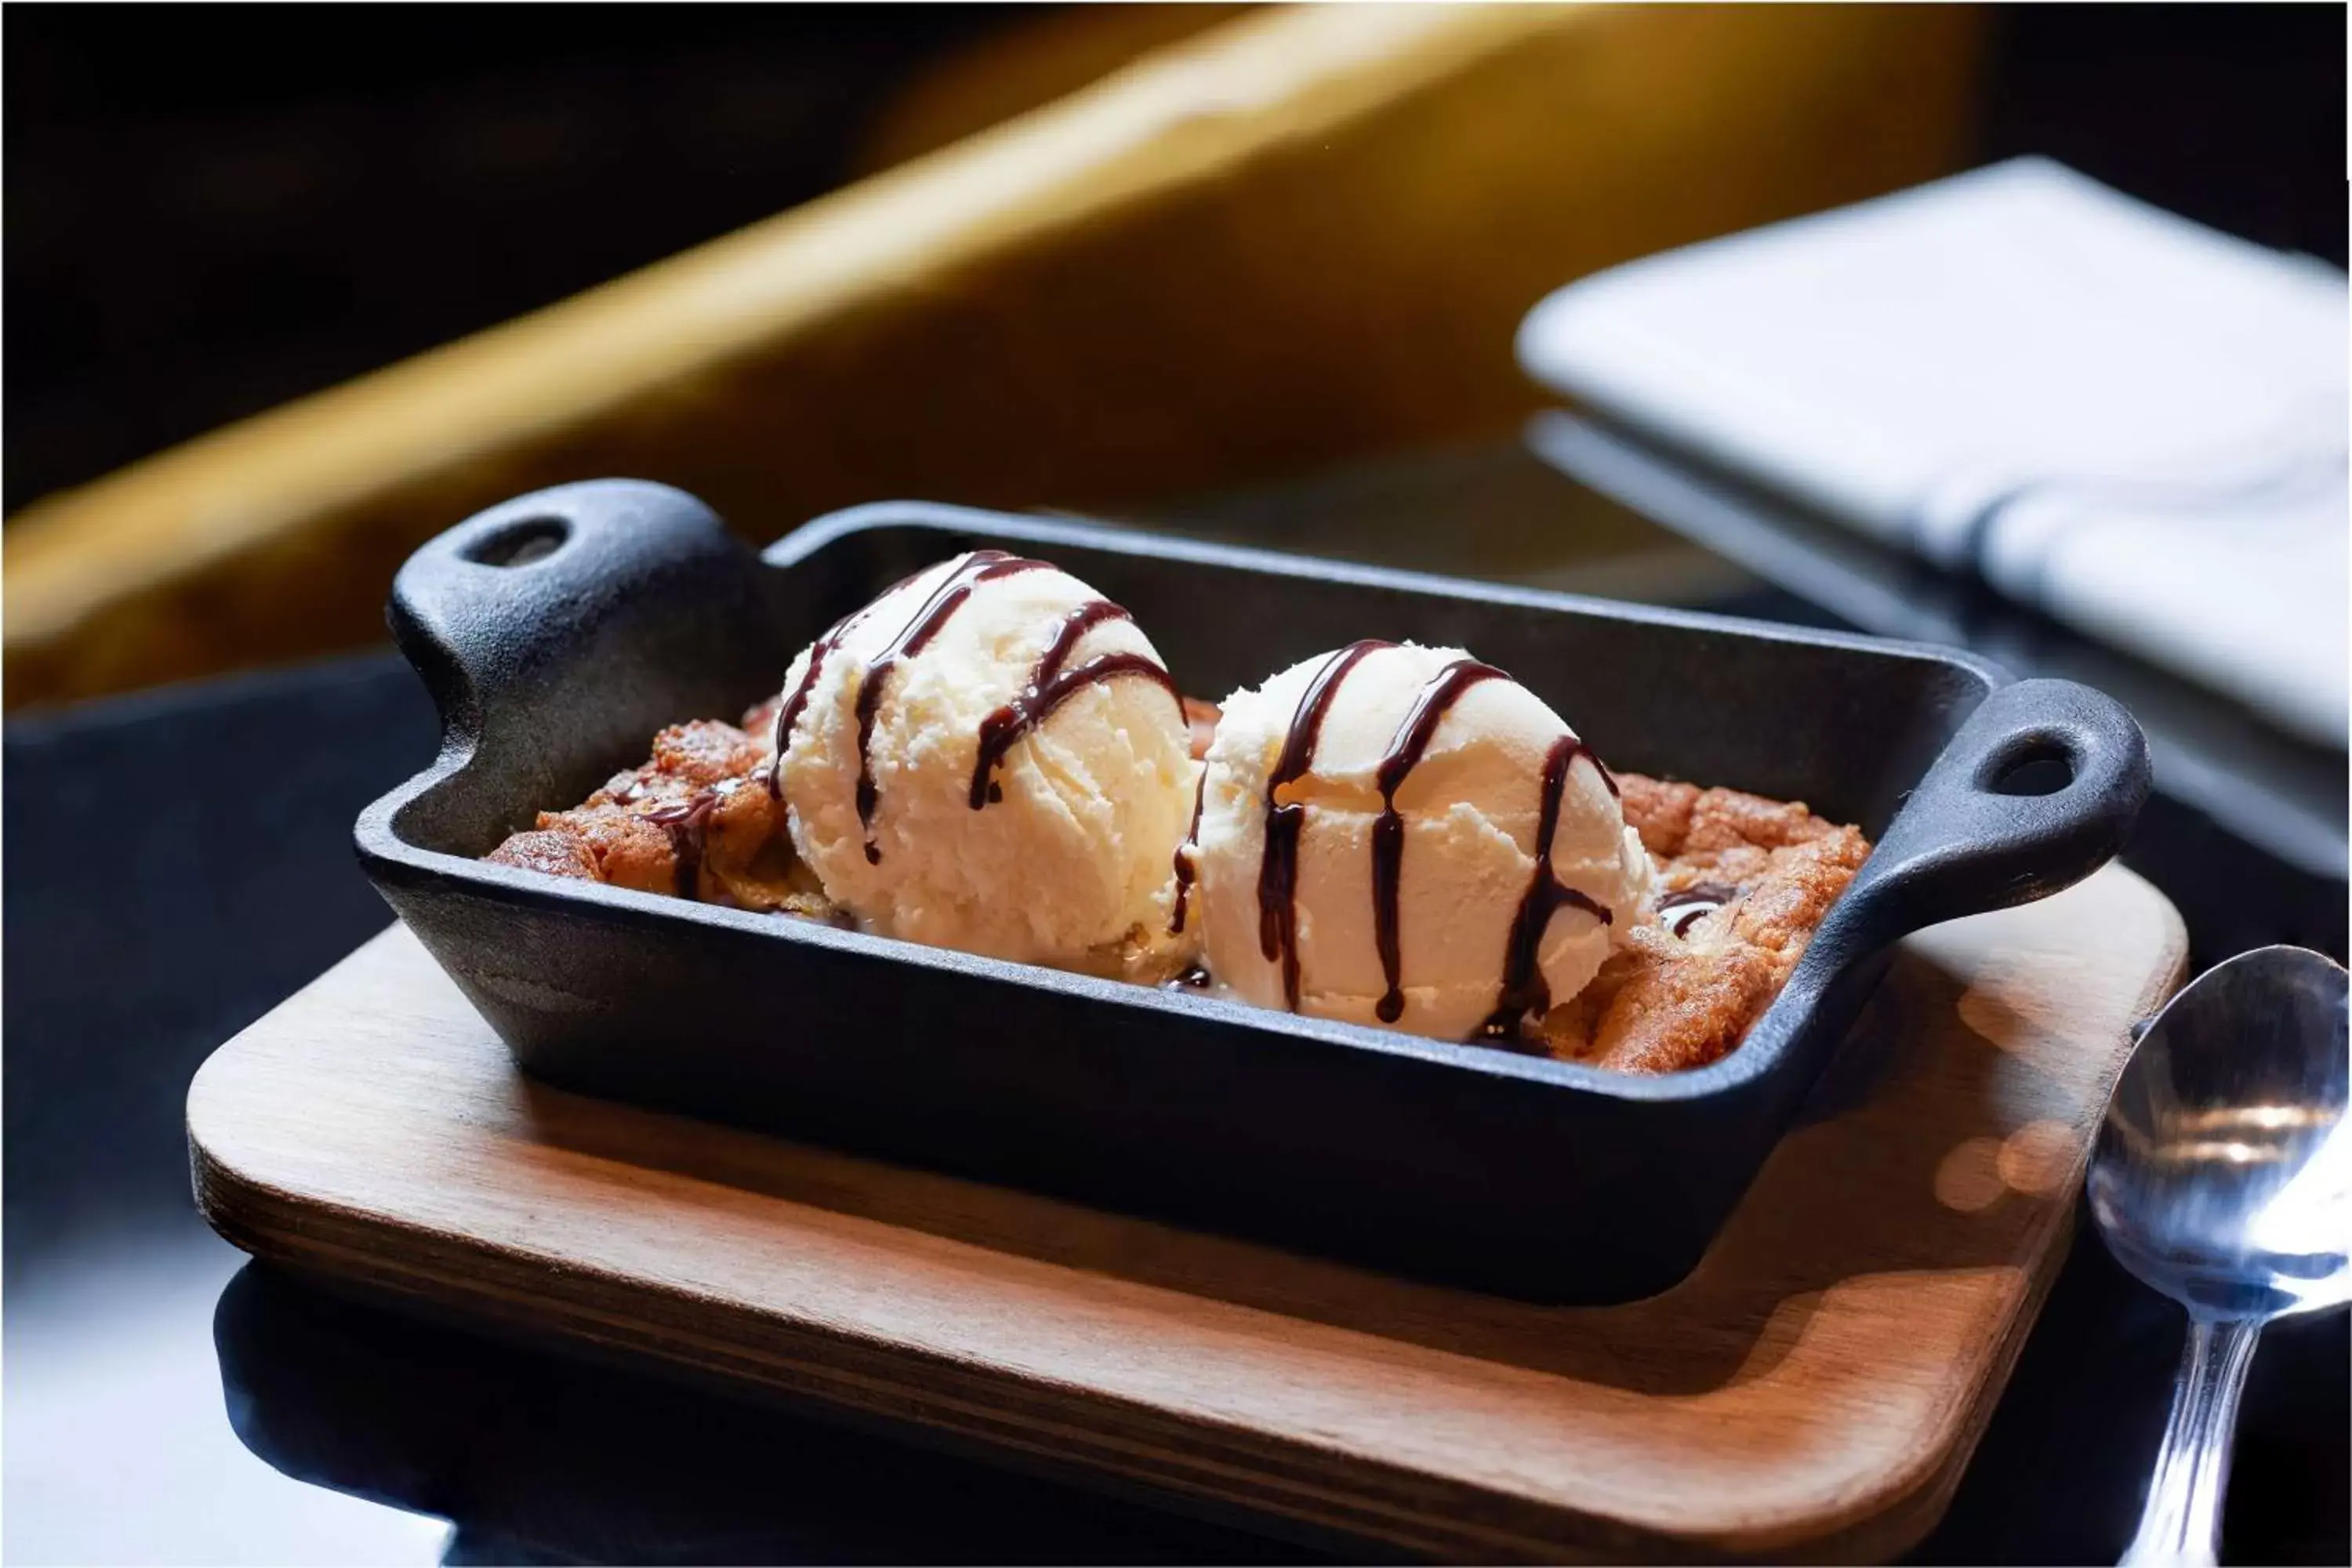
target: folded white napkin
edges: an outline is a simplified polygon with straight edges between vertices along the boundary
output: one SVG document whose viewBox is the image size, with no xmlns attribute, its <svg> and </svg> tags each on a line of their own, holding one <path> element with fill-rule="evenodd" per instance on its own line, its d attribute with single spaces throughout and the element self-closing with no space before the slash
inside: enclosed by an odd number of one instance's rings
<svg viewBox="0 0 2352 1568">
<path fill-rule="evenodd" d="M 1973 563 L 1995 587 L 2090 634 L 2239 700 L 2294 733 L 2342 748 L 2347 732 L 2347 338 L 2352 318 L 2346 276 L 2323 263 L 2252 246 L 2146 205 L 2046 160 L 2022 159 L 1853 206 L 1653 257 L 1581 280 L 1544 300 L 1521 326 L 1518 354 L 1528 373 L 1598 411 L 1779 489 L 1849 525 L 1953 567 Z"/>
</svg>

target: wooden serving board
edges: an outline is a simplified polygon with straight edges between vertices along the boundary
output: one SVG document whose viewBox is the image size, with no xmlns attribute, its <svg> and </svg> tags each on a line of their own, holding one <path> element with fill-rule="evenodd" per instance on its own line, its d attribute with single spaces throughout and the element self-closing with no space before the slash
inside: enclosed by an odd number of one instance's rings
<svg viewBox="0 0 2352 1568">
<path fill-rule="evenodd" d="M 509 1322 L 714 1372 L 1034 1465 L 1382 1551 L 1469 1559 L 1758 1556 L 1866 1559 L 1899 1552 L 1939 1516 L 2062 1257 L 2091 1136 L 2137 1021 L 2179 984 L 2186 950 L 2179 916 L 2145 881 L 2116 867 L 2041 905 L 1954 923 L 1910 940 L 1862 1024 L 1895 1065 L 1855 1105 L 1827 1110 L 1786 1139 L 1692 1279 L 1644 1302 L 1559 1310 L 1478 1296 L 556 1091 L 528 1079 L 404 929 L 380 936 L 214 1055 L 192 1085 L 188 1112 L 198 1201 L 215 1228 L 253 1253 Z"/>
</svg>

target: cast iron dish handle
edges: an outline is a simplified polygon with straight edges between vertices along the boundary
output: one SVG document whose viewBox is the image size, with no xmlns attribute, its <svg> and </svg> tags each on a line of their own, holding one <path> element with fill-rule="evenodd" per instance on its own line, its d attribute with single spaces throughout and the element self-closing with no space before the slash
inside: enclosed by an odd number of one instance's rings
<svg viewBox="0 0 2352 1568">
<path fill-rule="evenodd" d="M 551 687 L 561 696 L 551 711 L 640 749 L 646 734 L 677 719 L 678 686 L 647 679 L 648 669 L 683 672 L 687 687 L 709 689 L 711 711 L 782 668 L 772 648 L 746 647 L 740 634 L 721 638 L 718 627 L 768 625 L 764 608 L 744 614 L 741 601 L 761 595 L 757 559 L 703 503 L 681 490 L 646 481 L 604 479 L 539 490 L 483 511 L 420 546 L 395 576 L 387 615 L 396 640 L 441 708 L 446 742 L 474 743 L 499 736 L 493 712 L 511 697 L 546 714 Z"/>
<path fill-rule="evenodd" d="M 1977 708 L 1934 763 L 1890 826 L 1839 908 L 1849 929 L 1841 937 L 1865 952 L 1919 929 L 1960 916 L 2015 906 L 2050 895 L 2086 877 L 2119 852 L 2151 785 L 2147 742 L 2126 708 L 2096 690 L 2064 679 L 2027 679 L 1997 689 Z M 2053 782 L 2059 767 L 2069 776 L 2047 794 L 2014 793 L 2021 785 Z"/>
</svg>

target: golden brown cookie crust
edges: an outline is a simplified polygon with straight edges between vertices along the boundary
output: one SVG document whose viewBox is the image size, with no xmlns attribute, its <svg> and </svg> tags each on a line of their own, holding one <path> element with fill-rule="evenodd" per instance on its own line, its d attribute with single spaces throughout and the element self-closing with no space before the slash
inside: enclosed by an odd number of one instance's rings
<svg viewBox="0 0 2352 1568">
<path fill-rule="evenodd" d="M 1659 1074 L 1706 1066 L 1733 1049 L 1786 982 L 1822 919 L 1865 859 L 1871 847 L 1859 830 L 1817 818 L 1803 804 L 1630 774 L 1618 774 L 1626 819 L 1656 860 L 1660 898 L 1710 884 L 1737 889 L 1729 903 L 1694 921 L 1680 937 L 1654 920 L 1637 926 L 1587 990 L 1547 1016 L 1543 1035 L 1553 1055 L 1624 1071 Z"/>
<path fill-rule="evenodd" d="M 533 827 L 511 836 L 486 858 L 494 863 L 735 907 L 832 919 L 837 912 L 792 850 L 783 805 L 768 793 L 766 775 L 772 754 L 764 736 L 776 710 L 772 701 L 751 710 L 742 729 L 717 721 L 697 721 L 667 728 L 655 737 L 648 762 L 613 778 L 570 811 L 539 813 Z"/>
</svg>

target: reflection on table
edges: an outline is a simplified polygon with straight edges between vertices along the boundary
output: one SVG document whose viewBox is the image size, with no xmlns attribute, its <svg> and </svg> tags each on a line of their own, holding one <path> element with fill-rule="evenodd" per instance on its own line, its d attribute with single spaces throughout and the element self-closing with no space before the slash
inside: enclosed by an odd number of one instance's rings
<svg viewBox="0 0 2352 1568">
<path fill-rule="evenodd" d="M 798 1412 L 415 1318 L 255 1263 L 228 1283 L 214 1317 L 230 1423 L 254 1452 L 284 1473 L 337 1490 L 458 1521 L 445 1562 L 1279 1562 L 1317 1560 L 1297 1546 L 820 1422 Z"/>
</svg>

